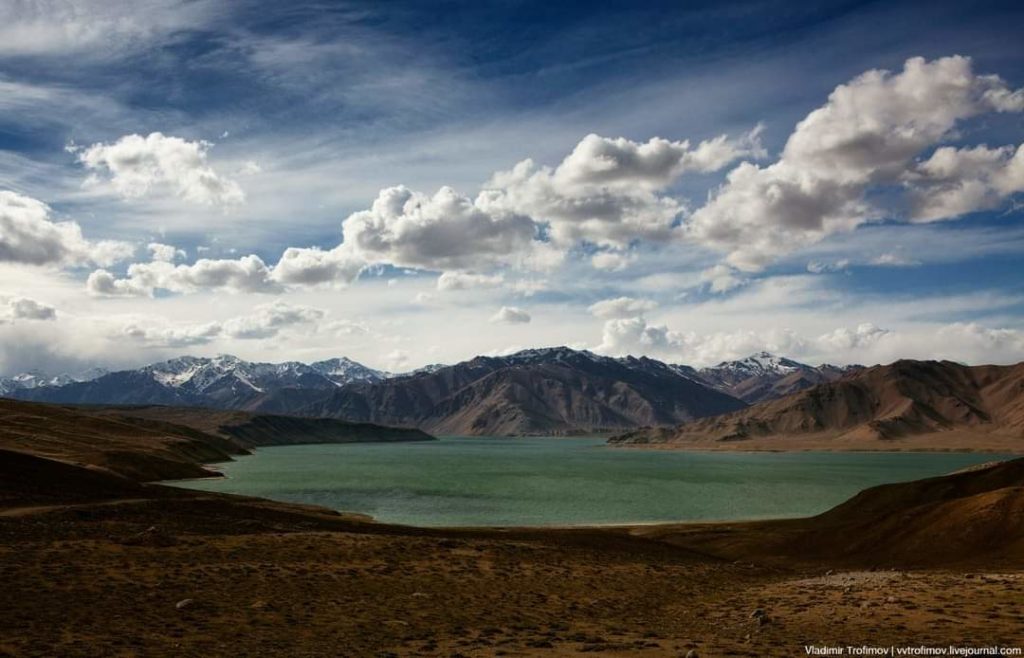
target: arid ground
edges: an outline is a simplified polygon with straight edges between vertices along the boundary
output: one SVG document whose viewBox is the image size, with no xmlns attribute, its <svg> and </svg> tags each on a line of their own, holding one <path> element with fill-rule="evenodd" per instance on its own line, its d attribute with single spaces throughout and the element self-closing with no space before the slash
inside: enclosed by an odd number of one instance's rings
<svg viewBox="0 0 1024 658">
<path fill-rule="evenodd" d="M 11 407 L 8 428 L 20 417 L 17 450 L 0 448 L 0 655 L 13 656 L 787 656 L 806 655 L 805 645 L 853 646 L 1023 646 L 1024 637 L 1024 459 L 914 483 L 876 487 L 816 518 L 786 521 L 621 528 L 433 530 L 391 526 L 315 508 L 167 488 L 80 461 L 28 451 L 31 407 Z M 126 464 L 125 473 L 145 473 L 154 453 L 163 461 L 181 437 L 166 445 L 151 436 L 134 458 L 103 459 L 105 464 Z M 131 443 L 123 436 L 111 444 L 121 453 Z"/>
</svg>

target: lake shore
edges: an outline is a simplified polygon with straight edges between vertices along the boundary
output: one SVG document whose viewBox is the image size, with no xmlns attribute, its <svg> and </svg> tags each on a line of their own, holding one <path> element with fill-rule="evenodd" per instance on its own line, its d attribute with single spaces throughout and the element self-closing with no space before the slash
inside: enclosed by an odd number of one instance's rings
<svg viewBox="0 0 1024 658">
<path fill-rule="evenodd" d="M 757 437 L 729 440 L 715 440 L 699 436 L 685 437 L 663 442 L 623 443 L 609 443 L 611 447 L 627 449 L 688 451 L 693 452 L 947 452 L 1024 454 L 1024 438 L 1018 435 L 987 431 L 951 430 L 889 439 L 869 438 L 837 432 L 810 433 L 793 436 L 779 436 Z"/>
</svg>

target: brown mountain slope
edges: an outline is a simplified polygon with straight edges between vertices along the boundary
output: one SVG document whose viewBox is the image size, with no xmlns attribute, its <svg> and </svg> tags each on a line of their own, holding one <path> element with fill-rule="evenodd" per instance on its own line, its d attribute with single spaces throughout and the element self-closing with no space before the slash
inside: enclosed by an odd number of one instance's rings
<svg viewBox="0 0 1024 658">
<path fill-rule="evenodd" d="M 126 407 L 77 408 L 80 412 L 103 416 L 116 416 L 148 421 L 167 422 L 222 436 L 233 440 L 247 448 L 276 445 L 367 442 L 424 441 L 435 440 L 431 435 L 416 429 L 390 427 L 368 423 L 349 422 L 331 418 L 314 418 L 189 407 L 172 407 L 156 406 Z"/>
<path fill-rule="evenodd" d="M 1024 458 L 938 477 L 879 486 L 862 491 L 850 500 L 816 517 L 782 521 L 640 528 L 635 533 L 731 559 L 778 560 L 789 565 L 804 562 L 830 562 L 838 566 L 881 567 L 968 564 L 1019 564 L 1024 558 Z"/>
<path fill-rule="evenodd" d="M 201 464 L 228 461 L 235 455 L 246 454 L 251 447 L 300 443 L 340 443 L 358 441 L 426 440 L 433 438 L 420 431 L 349 423 L 332 419 L 315 419 L 163 407 L 71 407 L 0 399 L 0 450 L 16 451 L 70 464 L 84 464 L 139 481 L 200 477 L 214 475 Z"/>
<path fill-rule="evenodd" d="M 744 402 L 683 376 L 666 364 L 646 358 L 615 359 L 565 347 L 526 351 L 505 357 L 482 357 L 429 372 L 394 378 L 375 384 L 345 386 L 301 405 L 288 397 L 295 392 L 277 393 L 261 403 L 260 410 L 274 411 L 280 405 L 305 415 L 333 417 L 400 426 L 418 427 L 435 434 L 476 435 L 549 435 L 613 431 L 648 425 L 672 425 L 692 419 L 744 408 Z"/>
<path fill-rule="evenodd" d="M 957 432 L 962 434 L 985 433 L 1013 439 L 1024 438 L 1024 364 L 1009 366 L 966 366 L 952 362 L 916 361 L 903 360 L 884 366 L 876 366 L 783 398 L 759 404 L 738 412 L 692 422 L 670 429 L 645 429 L 615 437 L 610 442 L 621 444 L 659 444 L 676 445 L 755 441 L 763 438 L 762 446 L 769 444 L 768 439 L 811 437 L 834 440 L 849 447 L 869 447 L 912 437 Z"/>
</svg>

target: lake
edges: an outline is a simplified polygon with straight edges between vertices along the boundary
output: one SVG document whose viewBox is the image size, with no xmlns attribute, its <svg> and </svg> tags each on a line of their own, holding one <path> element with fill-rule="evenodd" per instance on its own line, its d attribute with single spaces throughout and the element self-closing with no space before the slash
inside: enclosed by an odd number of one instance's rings
<svg viewBox="0 0 1024 658">
<path fill-rule="evenodd" d="M 380 521 L 423 526 L 534 525 L 612 524 L 795 517 L 820 513 L 870 486 L 945 474 L 964 467 L 1011 456 L 959 453 L 702 453 L 607 448 L 599 438 L 448 438 L 434 442 L 374 444 L 308 445 L 261 448 L 254 454 L 220 466 L 228 477 L 176 482 L 178 486 L 306 503 L 370 515 Z"/>
</svg>

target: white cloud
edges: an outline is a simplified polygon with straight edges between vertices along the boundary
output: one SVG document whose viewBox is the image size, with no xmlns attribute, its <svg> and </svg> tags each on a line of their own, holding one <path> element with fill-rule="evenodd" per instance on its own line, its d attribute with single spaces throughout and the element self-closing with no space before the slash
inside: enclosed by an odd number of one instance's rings
<svg viewBox="0 0 1024 658">
<path fill-rule="evenodd" d="M 893 252 L 886 252 L 870 260 L 869 263 L 871 265 L 887 267 L 911 267 L 921 265 L 921 262 L 905 255 Z"/>
<path fill-rule="evenodd" d="M 173 262 L 179 258 L 185 258 L 187 254 L 182 250 L 170 245 L 154 242 L 147 245 L 147 249 L 149 250 L 154 261 Z"/>
<path fill-rule="evenodd" d="M 614 355 L 641 354 L 648 354 L 663 356 L 677 352 L 683 344 L 684 335 L 669 330 L 667 326 L 650 324 L 644 317 L 609 319 L 604 324 L 601 344 L 594 349 L 598 352 Z"/>
<path fill-rule="evenodd" d="M 502 306 L 499 311 L 492 316 L 490 322 L 494 323 L 517 324 L 529 323 L 532 319 L 529 313 L 517 307 Z"/>
<path fill-rule="evenodd" d="M 871 346 L 892 332 L 880 328 L 871 323 L 861 323 L 855 329 L 844 328 L 838 328 L 831 332 L 822 335 L 816 339 L 821 350 L 832 353 L 845 353 L 853 350 Z"/>
<path fill-rule="evenodd" d="M 279 300 L 269 304 L 257 306 L 254 313 L 250 315 L 230 319 L 224 322 L 224 333 L 232 338 L 249 339 L 257 339 L 274 337 L 282 328 L 300 325 L 313 324 L 317 323 L 325 317 L 325 311 L 307 306 L 292 305 Z"/>
<path fill-rule="evenodd" d="M 6 312 L 0 315 L 0 323 L 11 320 L 53 321 L 57 318 L 56 309 L 52 306 L 32 299 L 20 297 L 5 299 Z"/>
<path fill-rule="evenodd" d="M 722 136 L 701 143 L 693 149 L 688 141 L 673 142 L 656 137 L 642 144 L 622 138 L 612 139 L 590 134 L 555 168 L 538 166 L 531 160 L 524 160 L 509 170 L 494 174 L 476 201 L 483 208 L 524 214 L 550 225 L 550 234 L 555 244 L 566 247 L 582 241 L 619 249 L 639 240 L 672 240 L 677 221 L 684 208 L 678 200 L 657 193 L 687 171 L 714 171 L 741 157 L 759 157 L 764 154 L 758 140 L 759 128 L 737 140 Z"/>
<path fill-rule="evenodd" d="M 596 317 L 604 319 L 625 318 L 640 316 L 657 308 L 658 304 L 653 301 L 622 296 L 617 298 L 602 300 L 595 303 L 588 307 L 588 311 Z"/>
<path fill-rule="evenodd" d="M 714 293 L 724 293 L 742 286 L 746 284 L 747 280 L 737 275 L 737 271 L 733 268 L 723 264 L 719 264 L 707 269 L 701 273 L 701 281 L 709 284 L 710 290 Z"/>
<path fill-rule="evenodd" d="M 384 358 L 388 370 L 394 372 L 401 372 L 408 366 L 410 359 L 409 354 L 403 350 L 395 349 L 387 354 Z"/>
<path fill-rule="evenodd" d="M 78 158 L 89 170 L 109 174 L 109 180 L 114 189 L 125 198 L 140 198 L 160 189 L 170 189 L 179 197 L 191 202 L 209 205 L 232 205 L 242 203 L 246 196 L 235 181 L 217 174 L 207 162 L 208 152 L 212 144 L 205 141 L 189 141 L 155 132 L 145 137 L 137 134 L 125 135 L 112 144 L 96 143 L 80 152 Z"/>
<path fill-rule="evenodd" d="M 475 288 L 492 288 L 500 286 L 504 283 L 504 277 L 500 275 L 489 275 L 477 274 L 459 271 L 446 271 L 439 276 L 436 283 L 438 291 L 446 291 L 470 289 Z"/>
<path fill-rule="evenodd" d="M 365 261 L 352 253 L 344 244 L 331 250 L 323 250 L 315 248 L 289 248 L 285 250 L 273 271 L 273 281 L 288 285 L 348 284 L 354 282 L 366 265 Z"/>
<path fill-rule="evenodd" d="M 123 334 L 152 347 L 176 348 L 203 345 L 219 340 L 233 339 L 242 340 L 259 340 L 273 338 L 285 330 L 305 326 L 315 326 L 327 315 L 322 309 L 276 301 L 255 307 L 252 313 L 222 321 L 170 324 L 165 321 L 135 320 L 130 322 L 121 330 Z"/>
<path fill-rule="evenodd" d="M 73 55 L 109 56 L 157 42 L 178 31 L 202 26 L 209 16 L 212 3 L 202 0 L 198 2 L 172 2 L 149 0 L 33 0 L 0 3 L 0 55 L 28 56 Z"/>
<path fill-rule="evenodd" d="M 806 268 L 808 272 L 815 274 L 844 271 L 851 265 L 850 260 L 845 258 L 830 262 L 825 262 L 814 260 L 808 262 Z"/>
<path fill-rule="evenodd" d="M 85 239 L 78 224 L 74 222 L 54 222 L 51 218 L 51 208 L 40 201 L 11 191 L 0 191 L 0 261 L 35 265 L 79 266 L 88 264 L 107 265 L 129 258 L 134 251 L 134 246 L 120 241 L 90 241 Z"/>
<path fill-rule="evenodd" d="M 152 347 L 181 348 L 207 344 L 222 335 L 223 327 L 217 321 L 195 325 L 188 325 L 179 327 L 169 326 L 149 326 L 141 324 L 129 324 L 122 329 L 123 335 Z"/>
<path fill-rule="evenodd" d="M 915 221 L 932 221 L 953 218 L 969 213 L 998 207 L 1010 196 L 1024 190 L 1024 145 L 1016 147 L 989 148 L 985 146 L 958 149 L 951 147 L 939 147 L 928 159 L 920 163 L 903 178 L 910 191 L 913 204 L 911 218 Z"/>
<path fill-rule="evenodd" d="M 613 272 L 622 271 L 631 265 L 635 258 L 630 255 L 612 251 L 602 251 L 595 254 L 591 257 L 591 264 L 595 269 Z"/>
<path fill-rule="evenodd" d="M 999 77 L 973 74 L 970 59 L 956 56 L 929 61 L 919 58 L 909 59 L 899 74 L 874 69 L 835 89 L 826 104 L 810 113 L 793 131 L 778 161 L 765 167 L 744 162 L 729 173 L 727 180 L 706 205 L 695 211 L 687 225 L 688 235 L 699 243 L 727 253 L 728 263 L 742 270 L 758 270 L 780 255 L 814 243 L 831 234 L 848 231 L 888 214 L 868 201 L 865 193 L 873 186 L 901 182 L 916 156 L 948 135 L 959 121 L 988 112 L 1021 111 L 1024 107 L 1024 91 L 1010 91 Z M 928 219 L 941 219 L 932 212 Z"/>
<path fill-rule="evenodd" d="M 502 265 L 528 264 L 534 252 L 544 246 L 535 239 L 537 230 L 533 221 L 525 215 L 498 209 L 490 210 L 444 186 L 433 196 L 421 195 L 401 186 L 383 189 L 369 210 L 353 213 L 343 223 L 344 245 L 350 252 L 368 262 L 433 270 L 483 270 Z"/>
<path fill-rule="evenodd" d="M 121 296 L 152 296 L 156 290 L 166 290 L 179 293 L 189 293 L 204 290 L 223 290 L 246 293 L 261 293 L 278 292 L 282 289 L 272 277 L 272 271 L 258 256 L 250 255 L 235 259 L 201 259 L 190 265 L 176 265 L 163 261 L 131 264 L 128 269 L 126 278 L 118 279 L 105 270 L 97 270 L 88 277 L 85 287 L 90 294 L 98 297 Z"/>
</svg>

